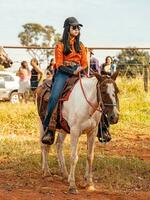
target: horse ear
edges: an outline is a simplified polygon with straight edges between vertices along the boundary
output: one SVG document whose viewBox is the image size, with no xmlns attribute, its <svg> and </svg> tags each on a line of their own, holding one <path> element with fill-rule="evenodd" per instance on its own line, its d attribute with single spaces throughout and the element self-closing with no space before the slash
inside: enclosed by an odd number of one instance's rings
<svg viewBox="0 0 150 200">
<path fill-rule="evenodd" d="M 116 80 L 117 77 L 119 73 L 118 69 L 117 71 L 112 74 L 114 75 L 111 75 L 111 79 Z"/>
<path fill-rule="evenodd" d="M 101 81 L 102 78 L 100 74 L 96 72 L 93 72 L 93 75 L 98 79 L 96 80 Z"/>
</svg>

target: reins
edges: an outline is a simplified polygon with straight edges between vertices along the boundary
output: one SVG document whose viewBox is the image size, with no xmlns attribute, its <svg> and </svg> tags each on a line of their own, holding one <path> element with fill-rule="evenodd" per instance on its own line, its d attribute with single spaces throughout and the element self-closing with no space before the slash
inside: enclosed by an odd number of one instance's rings
<svg viewBox="0 0 150 200">
<path fill-rule="evenodd" d="M 100 112 L 104 112 L 104 107 L 107 106 L 113 106 L 113 107 L 117 106 L 117 104 L 107 103 L 103 103 L 102 98 L 101 99 L 101 103 L 100 101 L 102 108 L 100 108 L 100 109 L 95 107 L 87 98 L 86 93 L 85 95 L 85 91 L 83 87 L 81 75 L 79 72 L 79 78 L 81 89 L 83 93 L 84 97 L 89 105 L 95 110 Z"/>
<path fill-rule="evenodd" d="M 93 109 L 97 111 L 102 112 L 102 111 L 101 107 L 100 109 L 95 107 L 92 103 L 88 100 L 83 87 L 82 82 L 81 75 L 79 72 L 79 78 L 81 89 L 83 93 L 84 97 L 87 102 Z"/>
<path fill-rule="evenodd" d="M 107 105 L 112 105 L 110 104 L 104 104 L 101 97 L 101 93 L 100 91 L 96 91 L 100 94 L 97 94 L 98 102 L 100 106 L 101 103 L 101 107 L 99 108 L 97 108 L 88 100 L 83 87 L 82 82 L 81 74 L 79 72 L 79 77 L 81 89 L 83 93 L 84 97 L 87 102 L 93 109 L 102 113 L 102 116 L 103 114 L 106 120 L 107 118 L 108 127 L 105 123 L 105 122 L 104 120 L 105 127 L 109 128 L 108 116 L 105 114 L 104 110 L 104 106 Z M 102 123 L 100 119 L 100 131 L 101 135 L 100 133 L 101 138 L 100 136 L 99 140 L 102 144 L 106 144 L 106 139 L 104 138 L 104 134 L 102 128 Z M 98 83 L 97 85 L 97 90 L 98 88 Z"/>
</svg>

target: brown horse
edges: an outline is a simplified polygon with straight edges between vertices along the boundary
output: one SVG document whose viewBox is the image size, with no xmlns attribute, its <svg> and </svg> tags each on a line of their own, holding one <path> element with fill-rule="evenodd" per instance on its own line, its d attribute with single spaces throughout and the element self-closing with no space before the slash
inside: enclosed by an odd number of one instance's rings
<svg viewBox="0 0 150 200">
<path fill-rule="evenodd" d="M 10 59 L 8 55 L 2 47 L 0 45 L 0 65 L 4 66 L 4 68 L 8 68 L 11 67 L 11 66 L 13 63 L 11 59 Z"/>
</svg>

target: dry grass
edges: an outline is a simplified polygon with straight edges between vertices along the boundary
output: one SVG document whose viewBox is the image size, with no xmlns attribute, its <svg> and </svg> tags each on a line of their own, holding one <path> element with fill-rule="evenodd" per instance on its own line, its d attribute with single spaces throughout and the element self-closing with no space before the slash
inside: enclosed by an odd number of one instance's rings
<svg viewBox="0 0 150 200">
<path fill-rule="evenodd" d="M 150 140 L 148 139 L 150 135 L 150 95 L 143 92 L 142 84 L 142 80 L 128 80 L 118 79 L 118 83 L 120 90 L 120 109 L 121 111 L 120 120 L 118 124 L 111 127 L 111 129 L 113 140 L 110 144 L 104 146 L 100 144 L 96 143 L 96 149 L 94 167 L 94 178 L 96 183 L 101 184 L 110 189 L 129 189 L 136 188 L 140 190 L 149 190 L 150 172 L 150 164 L 148 159 L 145 160 L 142 154 L 143 149 L 145 153 L 150 150 Z M 40 161 L 41 159 L 39 139 L 39 131 L 38 118 L 36 108 L 33 103 L 25 104 L 20 105 L 20 104 L 13 105 L 9 103 L 0 103 L 0 173 L 9 172 L 11 171 L 18 174 L 26 174 L 27 171 L 40 173 L 41 167 Z M 78 170 L 77 171 L 78 177 L 83 174 L 85 168 L 86 150 L 86 145 L 85 136 L 82 135 L 79 148 L 79 161 L 77 166 Z M 49 162 L 50 167 L 55 174 L 59 173 L 55 147 L 53 146 L 49 156 L 50 157 Z M 65 145 L 65 152 L 68 168 L 69 166 L 69 157 L 70 153 L 69 144 L 69 135 Z"/>
</svg>

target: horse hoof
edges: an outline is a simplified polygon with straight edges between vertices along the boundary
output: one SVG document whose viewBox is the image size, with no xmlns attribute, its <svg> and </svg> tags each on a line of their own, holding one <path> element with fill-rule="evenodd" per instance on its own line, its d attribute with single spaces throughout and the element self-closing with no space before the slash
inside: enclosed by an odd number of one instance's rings
<svg viewBox="0 0 150 200">
<path fill-rule="evenodd" d="M 73 194 L 78 194 L 78 190 L 76 188 L 72 187 L 70 189 L 69 187 L 68 193 Z"/>
<path fill-rule="evenodd" d="M 87 191 L 92 192 L 96 190 L 94 186 L 92 185 L 90 186 L 88 186 Z"/>
</svg>

